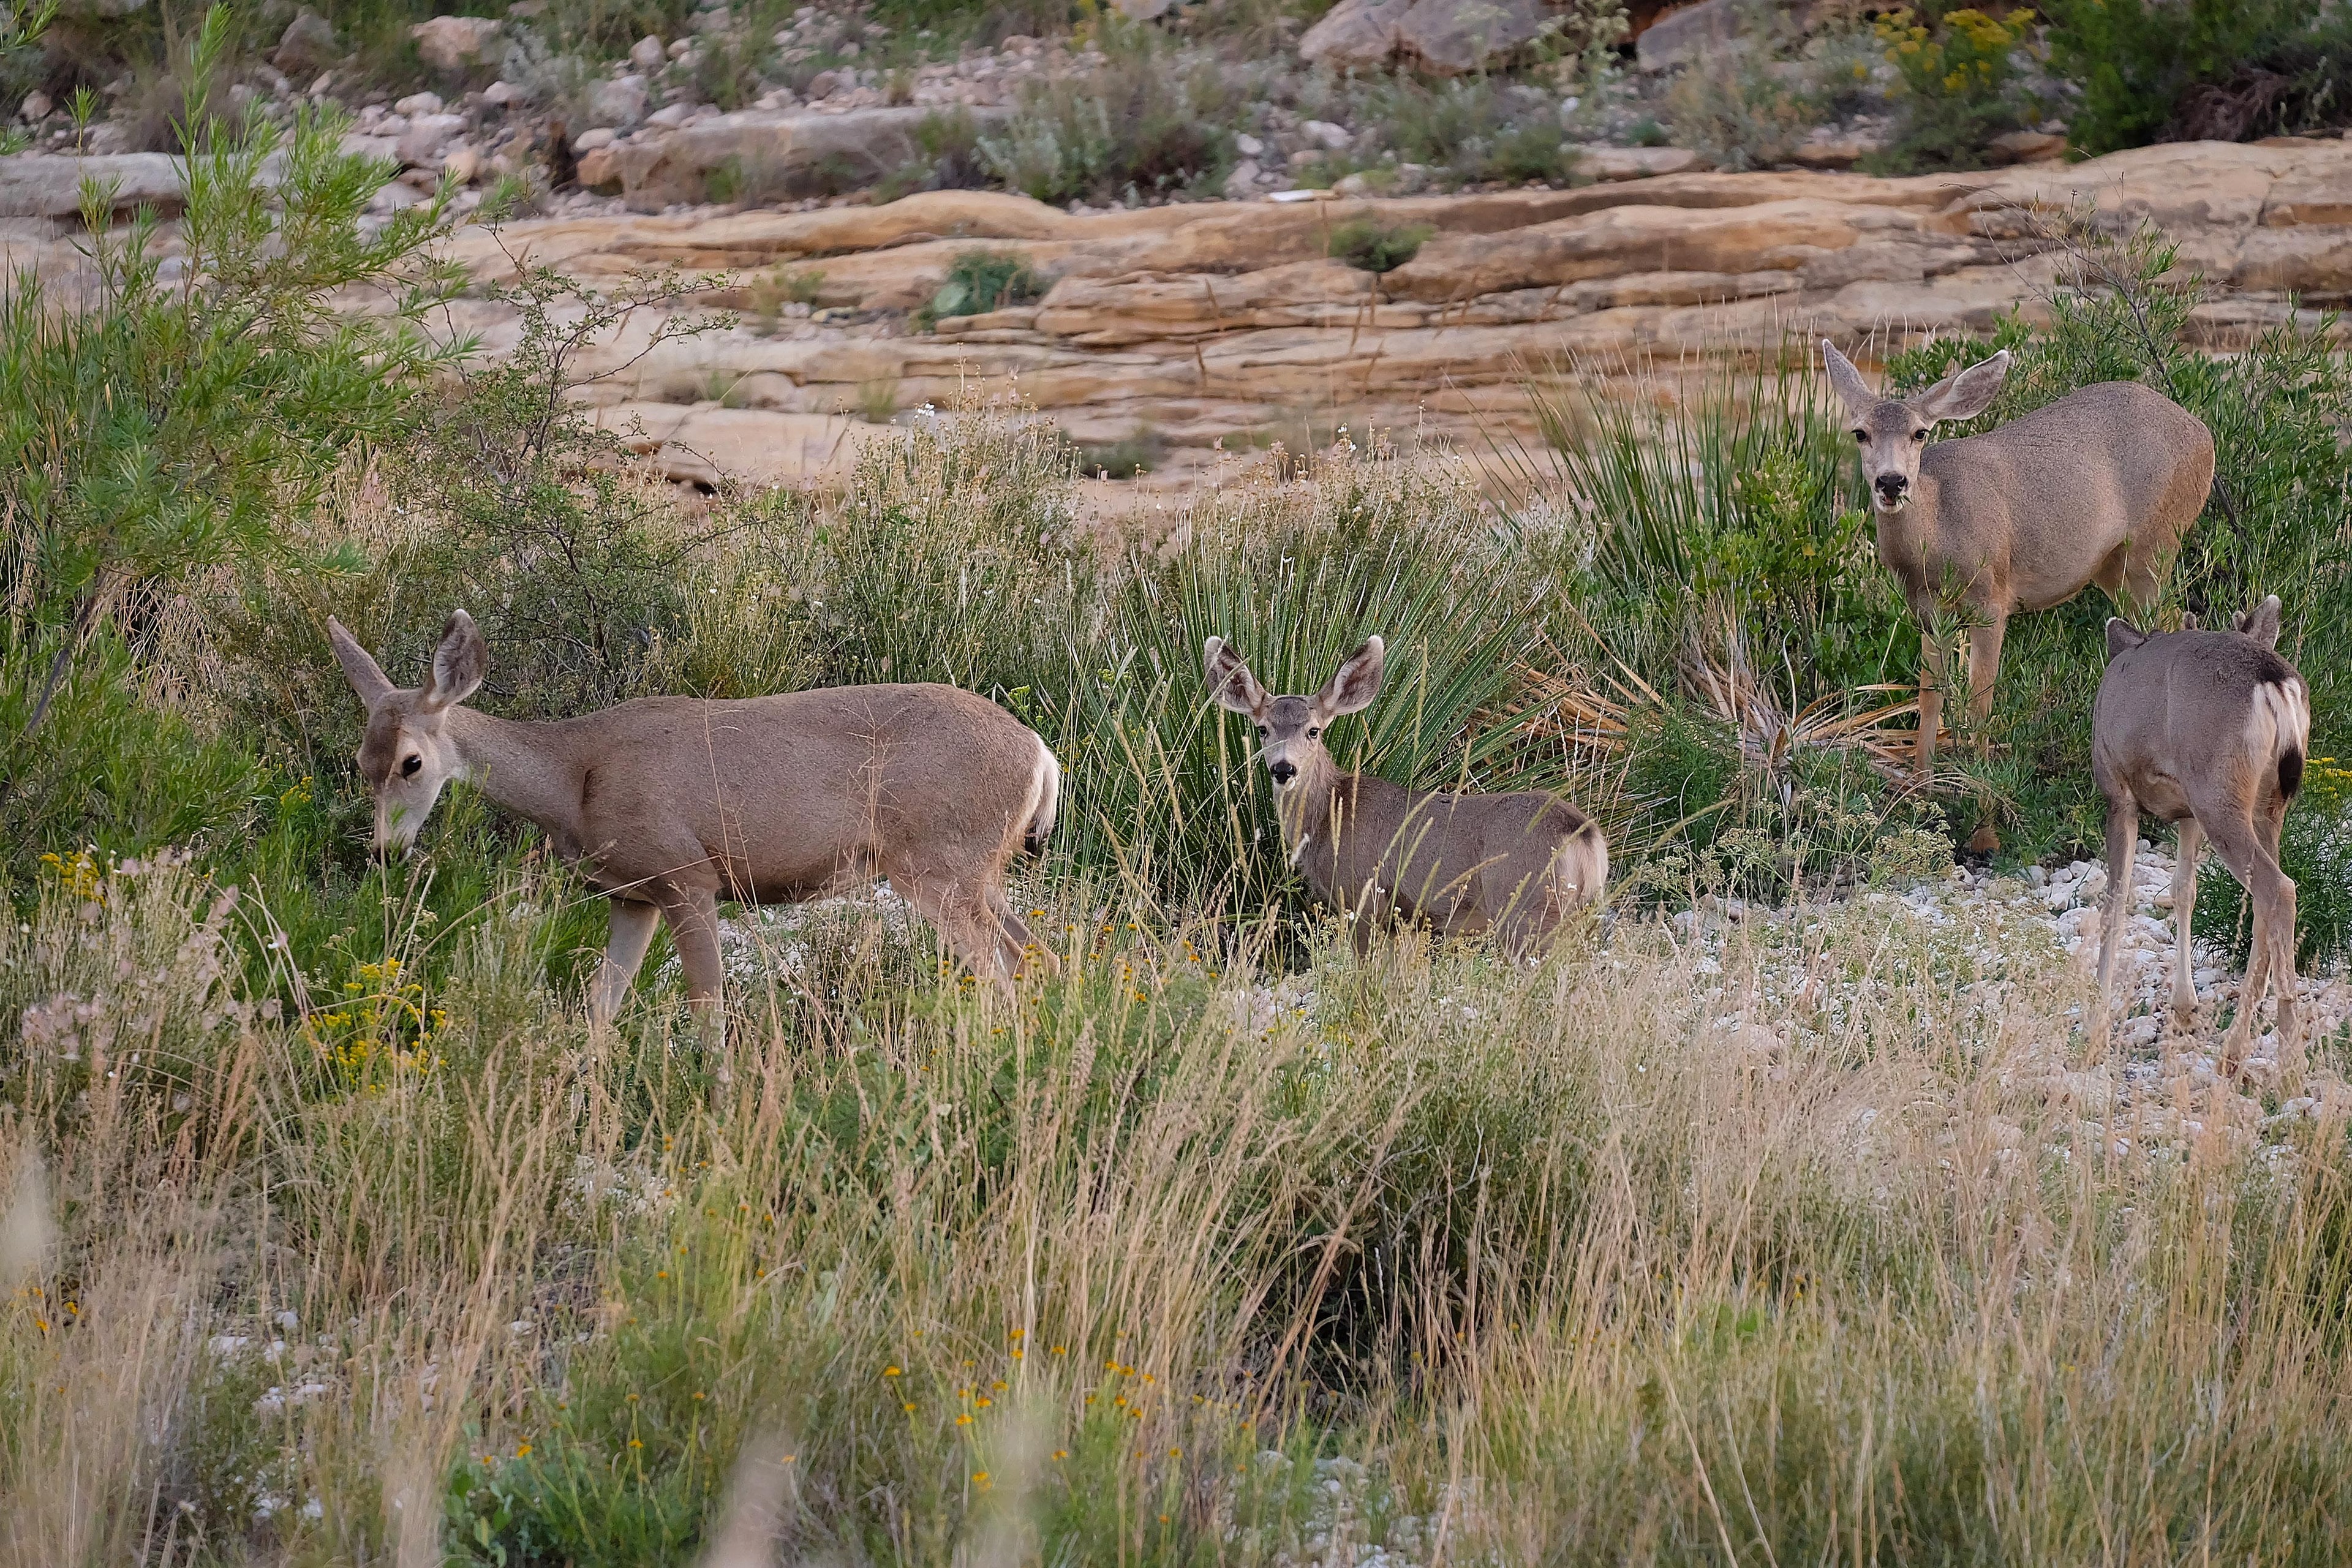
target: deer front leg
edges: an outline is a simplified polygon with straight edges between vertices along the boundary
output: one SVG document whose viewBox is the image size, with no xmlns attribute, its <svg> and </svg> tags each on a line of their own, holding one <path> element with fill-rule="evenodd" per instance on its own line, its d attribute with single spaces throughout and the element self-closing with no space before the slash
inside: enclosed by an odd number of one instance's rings
<svg viewBox="0 0 2352 1568">
<path fill-rule="evenodd" d="M 2203 848 L 2203 831 L 2193 815 L 2179 822 L 2173 898 L 2177 941 L 2172 1005 L 2176 1026 L 2185 1033 L 2195 1028 L 2197 1003 L 2191 966 L 2191 949 L 2194 903 L 2197 890 L 2199 863 Z"/>
<path fill-rule="evenodd" d="M 1922 629 L 1919 693 L 1919 736 L 1915 755 L 1916 777 L 1923 784 L 1932 778 L 1935 749 L 1940 726 L 1948 654 L 1942 638 L 1937 635 L 1932 616 L 1918 614 L 1915 605 L 1915 614 Z"/>
<path fill-rule="evenodd" d="M 688 988 L 690 1011 L 705 1050 L 710 1053 L 714 1068 L 714 1089 L 732 1081 L 726 1054 L 722 959 L 719 947 L 716 892 L 709 889 L 672 888 L 664 892 L 661 911 L 678 952 Z"/>
<path fill-rule="evenodd" d="M 2137 813 L 2136 800 L 2126 796 L 2111 799 L 2106 832 L 2106 865 L 2108 879 L 2096 981 L 2097 994 L 2090 1038 L 2093 1059 L 2103 1058 L 2108 1043 L 2111 986 L 2116 959 L 2129 903 L 2132 862 L 2137 834 Z"/>
<path fill-rule="evenodd" d="M 610 900 L 611 919 L 609 940 L 590 993 L 589 1017 L 593 1028 L 604 1027 L 616 1016 L 648 950 L 662 913 L 656 905 L 615 897 Z"/>
<path fill-rule="evenodd" d="M 1981 728 L 1990 714 L 2005 633 L 2006 610 L 1989 608 L 1984 611 L 1988 617 L 1982 624 L 1971 627 L 1968 634 L 1969 670 L 1969 710 L 1972 723 L 1979 728 L 1978 742 L 1981 750 L 1987 743 Z"/>
</svg>

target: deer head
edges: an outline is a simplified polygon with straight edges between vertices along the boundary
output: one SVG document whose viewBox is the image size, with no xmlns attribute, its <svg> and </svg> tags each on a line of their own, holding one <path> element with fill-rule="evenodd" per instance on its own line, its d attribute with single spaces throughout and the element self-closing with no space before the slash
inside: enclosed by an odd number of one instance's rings
<svg viewBox="0 0 2352 1568">
<path fill-rule="evenodd" d="M 1252 719 L 1261 740 L 1260 754 L 1279 795 L 1329 760 L 1321 735 L 1333 718 L 1364 710 L 1378 697 L 1384 675 L 1384 643 L 1375 635 L 1350 653 L 1322 689 L 1311 696 L 1270 695 L 1237 654 L 1221 638 L 1211 637 L 1204 645 L 1204 667 L 1211 698 L 1221 706 Z"/>
<path fill-rule="evenodd" d="M 432 659 L 424 688 L 398 689 L 339 621 L 330 616 L 327 628 L 338 661 L 368 710 L 368 726 L 356 758 L 376 802 L 373 847 L 407 852 L 446 782 L 463 773 L 463 763 L 446 726 L 446 714 L 478 688 L 487 671 L 488 658 L 485 640 L 468 614 L 461 609 L 451 614 Z"/>
<path fill-rule="evenodd" d="M 1825 338 L 1821 344 L 1832 385 L 1849 415 L 1874 510 L 1882 514 L 1896 513 L 1909 504 L 1918 474 L 1920 458 L 1937 423 L 1969 419 L 1981 413 L 2000 392 L 2010 364 L 2008 350 L 1953 374 L 1908 399 L 1885 398 L 1872 393 L 1855 366 Z"/>
</svg>

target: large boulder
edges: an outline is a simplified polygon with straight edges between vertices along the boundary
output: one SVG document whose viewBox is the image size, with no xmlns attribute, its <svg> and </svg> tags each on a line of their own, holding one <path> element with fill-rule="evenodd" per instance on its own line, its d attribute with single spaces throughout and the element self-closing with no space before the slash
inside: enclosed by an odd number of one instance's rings
<svg viewBox="0 0 2352 1568">
<path fill-rule="evenodd" d="M 754 205 L 865 186 L 914 161 L 919 154 L 918 130 L 937 112 L 921 107 L 870 109 L 837 114 L 748 111 L 719 115 L 655 140 L 614 147 L 613 166 L 630 206 L 640 211 L 721 198 Z M 984 124 L 1003 119 L 1005 110 L 982 109 L 972 112 Z"/>
<path fill-rule="evenodd" d="M 289 23 L 271 58 L 277 68 L 293 78 L 312 78 L 332 67 L 342 56 L 333 25 L 315 11 L 304 6 Z"/>
<path fill-rule="evenodd" d="M 1516 51 L 1539 36 L 1552 18 L 1552 10 L 1539 0 L 1342 0 L 1300 38 L 1298 52 L 1305 60 L 1339 68 L 1381 66 L 1397 59 L 1441 73 L 1458 74 L 1478 70 Z"/>
<path fill-rule="evenodd" d="M 492 41 L 502 30 L 502 23 L 495 18 L 446 16 L 436 16 L 410 28 L 421 59 L 432 69 L 453 75 L 482 61 Z"/>
<path fill-rule="evenodd" d="M 94 154 L 90 155 L 26 153 L 0 159 L 0 217 L 71 218 L 81 214 L 81 187 L 86 178 L 112 187 L 111 208 L 117 215 L 146 205 L 169 216 L 184 206 L 184 177 L 179 159 L 159 153 Z"/>
</svg>

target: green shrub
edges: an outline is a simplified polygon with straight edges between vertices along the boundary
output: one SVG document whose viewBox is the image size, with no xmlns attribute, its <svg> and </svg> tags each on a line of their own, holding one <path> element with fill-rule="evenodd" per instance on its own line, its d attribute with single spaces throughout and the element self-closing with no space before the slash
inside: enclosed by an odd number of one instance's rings
<svg viewBox="0 0 2352 1568">
<path fill-rule="evenodd" d="M 2022 123 L 2029 107 L 2021 96 L 2015 58 L 2028 44 L 2035 13 L 2020 8 L 1997 17 L 1971 7 L 1948 12 L 1932 26 L 1904 8 L 1879 18 L 1874 27 L 1899 80 L 1900 127 L 1893 142 L 1872 162 L 1890 173 L 1921 168 L 1977 168 L 1984 164 L 1992 138 Z"/>
<path fill-rule="evenodd" d="M 1556 98 L 1501 79 L 1481 77 L 1431 84 L 1405 75 L 1340 84 L 1328 104 L 1310 96 L 1307 106 L 1366 128 L 1366 139 L 1355 151 L 1320 165 L 1317 178 L 1336 178 L 1358 169 L 1375 180 L 1398 163 L 1420 165 L 1438 184 L 1566 180 L 1573 166 Z"/>
<path fill-rule="evenodd" d="M 1390 272 L 1410 262 L 1434 230 L 1428 225 L 1391 225 L 1370 216 L 1351 219 L 1329 232 L 1326 254 L 1353 268 L 1377 275 Z"/>
<path fill-rule="evenodd" d="M 1738 171 L 1785 163 L 1822 112 L 1813 94 L 1803 83 L 1791 83 L 1773 69 L 1773 50 L 1752 38 L 1742 47 L 1711 46 L 1702 48 L 1666 89 L 1665 107 L 1675 143 L 1704 154 L 1721 169 Z"/>
<path fill-rule="evenodd" d="M 1024 87 L 1017 110 L 1000 133 L 976 138 L 978 157 L 1006 185 L 1045 202 L 1061 203 L 1080 199 L 1102 202 L 1200 194 L 1214 190 L 1233 165 L 1233 126 L 1242 100 L 1219 66 L 1209 58 L 1178 57 L 1147 27 L 1104 19 L 1096 37 L 1105 62 L 1091 73 L 1057 78 Z"/>
<path fill-rule="evenodd" d="M 1045 291 L 1045 285 L 1019 253 L 974 248 L 959 252 L 950 263 L 946 278 L 919 314 L 925 325 L 944 318 L 980 314 L 1035 300 Z"/>
<path fill-rule="evenodd" d="M 2342 124 L 2352 111 L 2352 22 L 2318 0 L 2053 0 L 2043 7 L 2052 68 L 2080 91 L 2080 101 L 2068 111 L 2070 140 L 2093 155 L 2157 141 L 2208 139 L 2241 140 Z"/>
</svg>

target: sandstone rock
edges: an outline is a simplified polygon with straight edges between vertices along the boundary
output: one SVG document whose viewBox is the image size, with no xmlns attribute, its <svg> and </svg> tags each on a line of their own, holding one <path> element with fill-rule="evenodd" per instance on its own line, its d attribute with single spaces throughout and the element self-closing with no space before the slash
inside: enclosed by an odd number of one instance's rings
<svg viewBox="0 0 2352 1568">
<path fill-rule="evenodd" d="M 398 142 L 398 154 L 403 163 L 414 166 L 428 165 L 438 161 L 445 147 L 463 131 L 466 121 L 463 115 L 443 113 L 417 116 L 411 121 L 410 128 Z"/>
<path fill-rule="evenodd" d="M 1353 138 L 1346 127 L 1333 122 L 1311 119 L 1302 122 L 1299 128 L 1300 133 L 1307 136 L 1327 151 L 1343 151 L 1351 144 Z"/>
<path fill-rule="evenodd" d="M 403 117 L 440 114 L 444 110 L 445 102 L 438 94 L 427 91 L 404 96 L 394 104 L 394 113 Z"/>
<path fill-rule="evenodd" d="M 1438 72 L 1455 74 L 1476 70 L 1513 52 L 1539 35 L 1551 13 L 1539 0 L 1341 0 L 1299 39 L 1298 51 L 1303 59 L 1337 68 L 1377 67 L 1401 58 Z"/>
<path fill-rule="evenodd" d="M 161 153 L 126 153 L 82 156 L 68 154 L 22 153 L 0 159 L 0 217 L 70 218 L 81 213 L 81 186 L 86 178 L 112 187 L 112 209 L 117 215 L 147 205 L 164 215 L 176 214 L 184 205 L 184 175 L 179 160 Z"/>
<path fill-rule="evenodd" d="M 2021 129 L 1992 138 L 1988 146 L 1996 162 L 2005 163 L 2028 163 L 2061 159 L 2066 153 L 2068 144 L 2065 136 Z"/>
<path fill-rule="evenodd" d="M 1756 0 L 1698 0 L 1697 4 L 1682 5 L 1659 16 L 1639 34 L 1635 41 L 1638 66 L 1644 71 L 1656 72 L 1682 65 L 1708 45 L 1727 43 L 1738 37 L 1742 23 L 1756 5 Z M 1793 9 L 1793 0 L 1764 0 L 1764 5 Z"/>
<path fill-rule="evenodd" d="M 586 95 L 586 116 L 593 124 L 625 130 L 635 127 L 645 115 L 648 97 L 646 81 L 642 76 L 626 75 L 593 84 Z"/>
<path fill-rule="evenodd" d="M 1790 153 L 1791 161 L 1802 167 L 1823 170 L 1843 170 L 1852 168 L 1864 157 L 1879 149 L 1879 143 L 1874 140 L 1859 137 L 1819 137 L 1799 144 Z"/>
<path fill-rule="evenodd" d="M 37 121 L 47 117 L 54 108 L 53 100 L 46 93 L 36 89 L 23 100 L 18 110 L 19 118 L 27 122 Z"/>
<path fill-rule="evenodd" d="M 468 145 L 460 143 L 444 153 L 442 170 L 445 175 L 462 184 L 472 184 L 483 169 L 483 157 L 479 151 Z"/>
<path fill-rule="evenodd" d="M 317 74 L 334 65 L 342 55 L 331 23 L 307 6 L 299 10 L 285 29 L 271 58 L 278 68 L 298 77 Z"/>
<path fill-rule="evenodd" d="M 1572 144 L 1568 150 L 1572 156 L 1571 172 L 1602 182 L 1617 182 L 1706 171 L 1712 166 L 1703 155 L 1690 150 L 1676 148 L 1631 148 L 1592 144 Z"/>
<path fill-rule="evenodd" d="M 1256 180 L 1261 171 L 1256 163 L 1245 157 L 1237 163 L 1225 180 L 1222 188 L 1229 200 L 1244 200 L 1254 194 Z"/>
<path fill-rule="evenodd" d="M 908 107 L 857 110 L 842 114 L 742 112 L 717 115 L 649 143 L 628 143 L 616 149 L 616 164 L 628 203 L 639 211 L 709 198 L 709 175 L 728 169 L 738 198 L 757 202 L 818 193 L 831 185 L 870 183 L 914 160 L 919 153 L 917 132 L 935 112 L 928 108 Z M 1000 121 L 1006 110 L 975 110 L 974 118 L 985 125 Z"/>
<path fill-rule="evenodd" d="M 454 74 L 482 61 L 492 40 L 501 33 L 503 25 L 499 19 L 475 16 L 437 16 L 410 28 L 421 58 L 432 69 Z"/>
<path fill-rule="evenodd" d="M 662 39 L 656 36 L 648 35 L 639 39 L 632 47 L 629 53 L 630 62 L 640 70 L 650 71 L 659 68 L 667 58 L 666 47 Z"/>
<path fill-rule="evenodd" d="M 502 109 L 523 100 L 527 95 L 524 89 L 513 83 L 501 79 L 491 83 L 481 94 L 485 104 Z"/>
<path fill-rule="evenodd" d="M 585 188 L 609 194 L 618 192 L 620 180 L 614 155 L 609 144 L 602 144 L 580 155 L 576 170 L 578 183 Z"/>
</svg>

